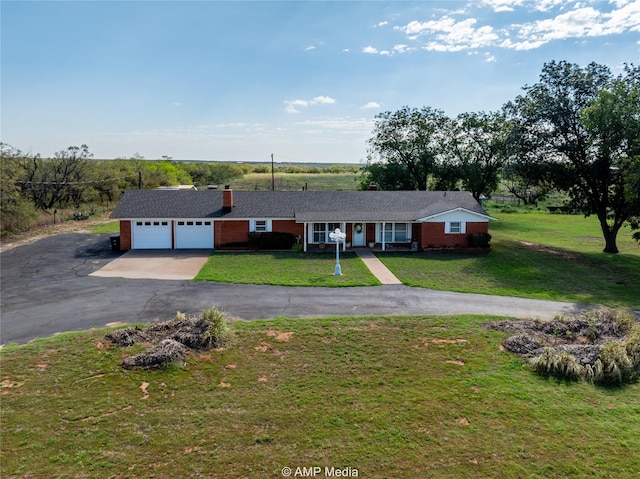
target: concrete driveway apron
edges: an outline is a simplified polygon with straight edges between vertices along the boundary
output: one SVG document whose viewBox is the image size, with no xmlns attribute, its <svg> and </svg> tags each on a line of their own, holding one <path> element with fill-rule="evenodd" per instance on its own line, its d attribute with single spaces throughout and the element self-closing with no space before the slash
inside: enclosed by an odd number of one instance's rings
<svg viewBox="0 0 640 479">
<path fill-rule="evenodd" d="M 194 278 L 209 258 L 211 250 L 131 250 L 94 272 L 89 276 L 106 277 L 113 277 L 135 279 L 184 280 L 190 280 Z"/>
</svg>

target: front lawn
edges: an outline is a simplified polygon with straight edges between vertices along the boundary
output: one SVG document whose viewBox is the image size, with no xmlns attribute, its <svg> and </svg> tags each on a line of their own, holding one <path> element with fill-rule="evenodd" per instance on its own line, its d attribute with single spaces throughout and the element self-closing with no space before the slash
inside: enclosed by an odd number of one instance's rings
<svg viewBox="0 0 640 479">
<path fill-rule="evenodd" d="M 492 212 L 500 221 L 490 223 L 492 251 L 487 254 L 443 253 L 377 253 L 378 258 L 405 284 L 441 290 L 523 297 L 628 307 L 640 310 L 640 246 L 631 239 L 628 228 L 620 232 L 618 244 L 621 252 L 616 255 L 601 253 L 604 245 L 596 219 L 573 215 L 557 215 L 538 213 L 520 213 L 502 214 Z"/>
<path fill-rule="evenodd" d="M 322 286 L 327 287 L 350 286 L 372 286 L 380 284 L 356 254 L 349 252 L 340 254 L 340 262 L 343 276 L 335 276 L 335 253 L 262 252 L 258 253 L 248 252 L 237 253 L 225 252 L 216 252 L 209 259 L 194 280 L 201 281 L 228 282 L 242 284 L 258 284 L 292 286 Z"/>
<path fill-rule="evenodd" d="M 317 467 L 325 468 L 356 469 L 363 478 L 535 478 L 562 477 L 635 478 L 640 467 L 640 383 L 617 389 L 543 379 L 511 354 L 499 349 L 505 333 L 484 329 L 483 323 L 503 318 L 473 316 L 439 317 L 296 319 L 233 323 L 234 338 L 226 349 L 191 354 L 185 368 L 171 367 L 165 370 L 125 370 L 120 367 L 121 358 L 138 350 L 117 349 L 104 341 L 105 330 L 66 334 L 0 351 L 2 366 L 1 477 L 147 478 L 178 477 L 281 478 L 284 467 Z"/>
</svg>

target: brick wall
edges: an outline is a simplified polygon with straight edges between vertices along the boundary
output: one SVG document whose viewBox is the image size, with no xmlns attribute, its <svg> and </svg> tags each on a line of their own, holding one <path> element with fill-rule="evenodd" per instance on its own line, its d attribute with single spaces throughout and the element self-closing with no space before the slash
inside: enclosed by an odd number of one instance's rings
<svg viewBox="0 0 640 479">
<path fill-rule="evenodd" d="M 289 233 L 294 235 L 294 237 L 301 236 L 299 237 L 304 238 L 304 224 L 296 222 L 292 220 L 272 220 L 272 231 L 274 232 Z"/>
<path fill-rule="evenodd" d="M 249 221 L 214 221 L 214 248 L 224 248 L 224 246 L 233 243 L 245 243 L 248 241 Z"/>
<path fill-rule="evenodd" d="M 466 232 L 463 234 L 445 234 L 445 223 L 437 223 L 427 222 L 422 224 L 419 232 L 420 236 L 418 239 L 421 248 L 460 247 L 468 247 L 467 235 L 471 233 L 488 233 L 488 222 L 466 222 Z"/>
<path fill-rule="evenodd" d="M 131 243 L 132 239 L 131 230 L 131 220 L 120 220 L 120 250 L 125 251 L 131 249 Z"/>
</svg>

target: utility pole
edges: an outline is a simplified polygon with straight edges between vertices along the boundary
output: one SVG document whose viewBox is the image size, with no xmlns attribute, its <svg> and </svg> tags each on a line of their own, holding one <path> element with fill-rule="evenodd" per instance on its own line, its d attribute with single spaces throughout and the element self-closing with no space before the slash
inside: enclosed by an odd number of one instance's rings
<svg viewBox="0 0 640 479">
<path fill-rule="evenodd" d="M 140 170 L 138 173 L 138 189 L 142 189 L 142 173 Z"/>
<path fill-rule="evenodd" d="M 274 167 L 274 156 L 272 152 L 271 157 L 271 165 L 272 183 L 272 191 L 275 191 L 275 186 Z"/>
</svg>

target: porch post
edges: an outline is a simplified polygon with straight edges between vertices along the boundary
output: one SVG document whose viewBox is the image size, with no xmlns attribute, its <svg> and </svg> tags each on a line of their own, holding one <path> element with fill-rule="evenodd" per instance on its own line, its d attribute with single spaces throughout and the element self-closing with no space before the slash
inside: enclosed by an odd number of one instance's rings
<svg viewBox="0 0 640 479">
<path fill-rule="evenodd" d="M 385 251 L 385 234 L 386 226 L 385 228 L 386 223 L 384 222 L 383 221 L 382 226 L 381 236 L 382 251 Z"/>
<path fill-rule="evenodd" d="M 307 223 L 303 223 L 304 227 L 303 238 L 304 243 L 303 244 L 303 250 L 306 254 L 307 250 Z"/>
<path fill-rule="evenodd" d="M 342 226 L 342 230 L 345 234 L 346 236 L 346 222 L 343 222 L 341 226 Z M 347 251 L 346 250 L 346 237 L 345 235 L 345 240 L 343 242 L 343 252 Z"/>
</svg>

